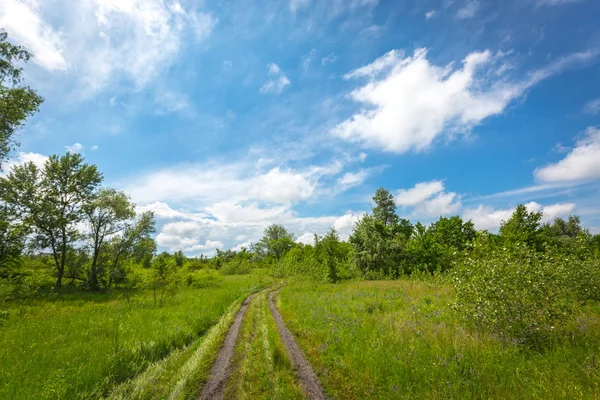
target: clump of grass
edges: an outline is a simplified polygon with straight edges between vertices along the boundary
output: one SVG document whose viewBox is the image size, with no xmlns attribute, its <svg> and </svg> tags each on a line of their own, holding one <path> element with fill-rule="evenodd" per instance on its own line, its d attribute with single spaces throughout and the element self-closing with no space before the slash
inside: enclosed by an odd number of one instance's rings
<svg viewBox="0 0 600 400">
<path fill-rule="evenodd" d="M 597 304 L 589 307 L 584 315 L 561 331 L 561 338 L 553 347 L 540 352 L 487 333 L 465 329 L 451 306 L 455 298 L 453 287 L 438 283 L 421 283 L 414 281 L 359 282 L 319 286 L 296 283 L 285 288 L 281 295 L 281 310 L 288 326 L 294 333 L 328 392 L 337 399 L 373 398 L 382 399 L 415 398 L 600 398 L 600 309 Z"/>
<path fill-rule="evenodd" d="M 209 330 L 234 301 L 238 300 L 265 283 L 259 283 L 264 279 L 251 275 L 219 277 L 217 285 L 212 278 L 210 286 L 200 289 L 188 287 L 159 307 L 154 306 L 151 292 L 142 292 L 133 297 L 131 310 L 125 299 L 117 294 L 91 295 L 71 293 L 63 297 L 59 294 L 52 300 L 30 300 L 9 305 L 10 317 L 0 329 L 0 398 L 97 398 L 107 395 L 117 385 L 143 372 L 150 364 L 190 345 Z"/>
</svg>

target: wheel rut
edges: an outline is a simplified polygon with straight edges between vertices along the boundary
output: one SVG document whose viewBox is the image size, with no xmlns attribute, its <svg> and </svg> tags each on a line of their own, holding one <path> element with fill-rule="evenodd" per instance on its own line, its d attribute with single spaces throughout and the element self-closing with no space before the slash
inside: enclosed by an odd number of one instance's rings
<svg viewBox="0 0 600 400">
<path fill-rule="evenodd" d="M 282 318 L 273 301 L 273 291 L 268 296 L 270 310 L 274 318 L 280 335 L 282 340 L 285 345 L 293 367 L 296 372 L 301 384 L 302 389 L 307 397 L 312 400 L 322 400 L 326 399 L 319 379 L 301 350 L 292 334 L 286 326 Z"/>
<path fill-rule="evenodd" d="M 248 308 L 250 302 L 256 294 L 252 294 L 245 299 L 235 316 L 234 320 L 227 334 L 222 346 L 210 372 L 210 377 L 197 398 L 203 400 L 219 400 L 223 399 L 227 382 L 231 374 L 232 370 L 231 360 L 239 332 L 241 324 Z"/>
</svg>

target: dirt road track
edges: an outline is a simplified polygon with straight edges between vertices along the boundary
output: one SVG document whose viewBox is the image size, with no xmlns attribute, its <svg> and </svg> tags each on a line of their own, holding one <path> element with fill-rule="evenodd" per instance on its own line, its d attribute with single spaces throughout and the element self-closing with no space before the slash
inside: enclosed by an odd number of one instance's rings
<svg viewBox="0 0 600 400">
<path fill-rule="evenodd" d="M 223 399 L 227 381 L 232 371 L 231 360 L 236 343 L 240 327 L 250 302 L 255 295 L 250 295 L 245 299 L 236 315 L 232 324 L 227 334 L 218 356 L 210 371 L 210 377 L 200 394 L 199 399 L 204 400 L 219 400 Z"/>
<path fill-rule="evenodd" d="M 296 342 L 293 336 L 286 326 L 282 318 L 273 301 L 273 291 L 268 296 L 269 302 L 269 306 L 278 328 L 281 337 L 286 347 L 293 367 L 297 374 L 305 394 L 309 399 L 316 400 L 324 400 L 325 398 L 319 379 Z"/>
</svg>

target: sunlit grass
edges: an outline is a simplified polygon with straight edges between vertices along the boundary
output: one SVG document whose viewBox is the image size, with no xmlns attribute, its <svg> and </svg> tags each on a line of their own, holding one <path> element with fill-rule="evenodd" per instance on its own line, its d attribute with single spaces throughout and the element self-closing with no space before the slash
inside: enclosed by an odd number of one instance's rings
<svg viewBox="0 0 600 400">
<path fill-rule="evenodd" d="M 251 275 L 212 278 L 206 288 L 185 288 L 167 300 L 164 305 L 156 307 L 151 293 L 138 294 L 133 299 L 130 308 L 126 299 L 119 295 L 95 295 L 91 301 L 89 295 L 69 294 L 51 301 L 33 301 L 9 304 L 9 317 L 0 328 L 0 398 L 96 398 L 107 394 L 117 384 L 133 377 L 145 370 L 148 365 L 192 343 L 208 331 L 233 302 L 242 298 L 255 289 L 267 285 L 266 279 Z"/>
<path fill-rule="evenodd" d="M 600 311 L 593 307 L 562 335 L 557 344 L 543 352 L 535 352 L 485 334 L 468 331 L 462 328 L 450 306 L 455 294 L 449 286 L 408 281 L 366 282 L 333 285 L 313 285 L 298 283 L 283 289 L 280 308 L 288 326 L 295 334 L 329 394 L 335 399 L 460 398 L 579 398 L 583 399 L 600 398 Z"/>
<path fill-rule="evenodd" d="M 270 312 L 267 299 L 267 292 L 259 293 L 249 306 L 246 316 L 242 325 L 234 357 L 234 372 L 228 384 L 225 399 L 277 399 L 288 400 L 304 398 L 296 381 L 295 375 L 284 345 L 279 335 L 275 321 Z"/>
</svg>

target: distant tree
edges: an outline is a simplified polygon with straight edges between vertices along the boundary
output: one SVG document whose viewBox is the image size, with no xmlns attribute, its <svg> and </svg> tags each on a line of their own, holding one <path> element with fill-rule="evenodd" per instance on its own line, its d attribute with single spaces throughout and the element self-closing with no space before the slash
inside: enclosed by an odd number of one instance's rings
<svg viewBox="0 0 600 400">
<path fill-rule="evenodd" d="M 454 216 L 450 217 L 442 217 L 437 221 L 431 225 L 430 229 L 434 239 L 438 243 L 456 250 L 460 251 L 464 250 L 467 244 L 473 241 L 476 237 L 476 230 L 473 223 L 470 221 L 465 222 L 458 216 Z"/>
<path fill-rule="evenodd" d="M 182 267 L 184 265 L 186 258 L 182 250 L 179 250 L 174 253 L 174 257 L 176 264 L 178 267 Z"/>
<path fill-rule="evenodd" d="M 375 205 L 372 209 L 372 214 L 375 219 L 387 227 L 394 227 L 398 225 L 399 219 L 396 213 L 396 206 L 394 202 L 393 195 L 387 190 L 383 188 L 378 188 L 373 198 Z"/>
<path fill-rule="evenodd" d="M 502 241 L 507 244 L 524 243 L 533 248 L 540 250 L 542 245 L 541 224 L 542 212 L 529 212 L 525 205 L 521 204 L 516 209 L 510 218 L 502 223 L 499 231 L 499 235 Z"/>
<path fill-rule="evenodd" d="M 15 145 L 14 134 L 18 129 L 22 127 L 28 117 L 38 111 L 39 107 L 43 100 L 34 90 L 27 86 L 22 84 L 22 77 L 23 69 L 16 64 L 29 61 L 31 55 L 25 48 L 11 44 L 8 40 L 8 36 L 5 30 L 0 30 L 0 169 L 7 156 Z"/>
<path fill-rule="evenodd" d="M 154 258 L 152 262 L 152 272 L 150 286 L 153 291 L 154 303 L 157 306 L 157 302 L 161 304 L 164 302 L 165 294 L 169 293 L 174 294 L 177 288 L 176 264 L 173 257 L 169 254 L 164 252 Z"/>
<path fill-rule="evenodd" d="M 253 246 L 254 252 L 263 257 L 272 257 L 278 260 L 296 244 L 294 242 L 295 236 L 282 225 L 274 224 L 267 227 L 264 232 L 263 236 L 260 241 Z"/>
<path fill-rule="evenodd" d="M 338 282 L 340 277 L 339 278 L 338 264 L 344 260 L 345 260 L 347 253 L 342 244 L 335 228 L 331 228 L 330 231 L 321 237 L 315 235 L 315 251 L 318 262 L 325 266 L 326 276 L 325 275 L 326 280 L 332 283 Z"/>
<path fill-rule="evenodd" d="M 82 237 L 78 224 L 85 218 L 83 208 L 93 197 L 95 190 L 102 180 L 102 176 L 93 165 L 85 164 L 83 158 L 78 154 L 68 153 L 64 156 L 51 156 L 46 162 L 42 171 L 32 161 L 13 168 L 8 176 L 0 179 L 0 194 L 4 202 L 11 207 L 16 217 L 26 225 L 33 228 L 33 244 L 40 249 L 50 249 L 53 257 L 57 276 L 56 286 L 61 287 L 65 266 L 67 252 L 71 245 Z"/>
<path fill-rule="evenodd" d="M 90 228 L 89 238 L 92 250 L 92 256 L 90 273 L 89 278 L 89 286 L 91 290 L 97 290 L 100 288 L 99 277 L 100 270 L 99 259 L 102 252 L 108 250 L 105 245 L 106 239 L 113 235 L 121 233 L 127 228 L 127 222 L 135 217 L 134 205 L 130 201 L 126 194 L 112 189 L 101 189 L 88 203 L 83 206 Z"/>
</svg>

